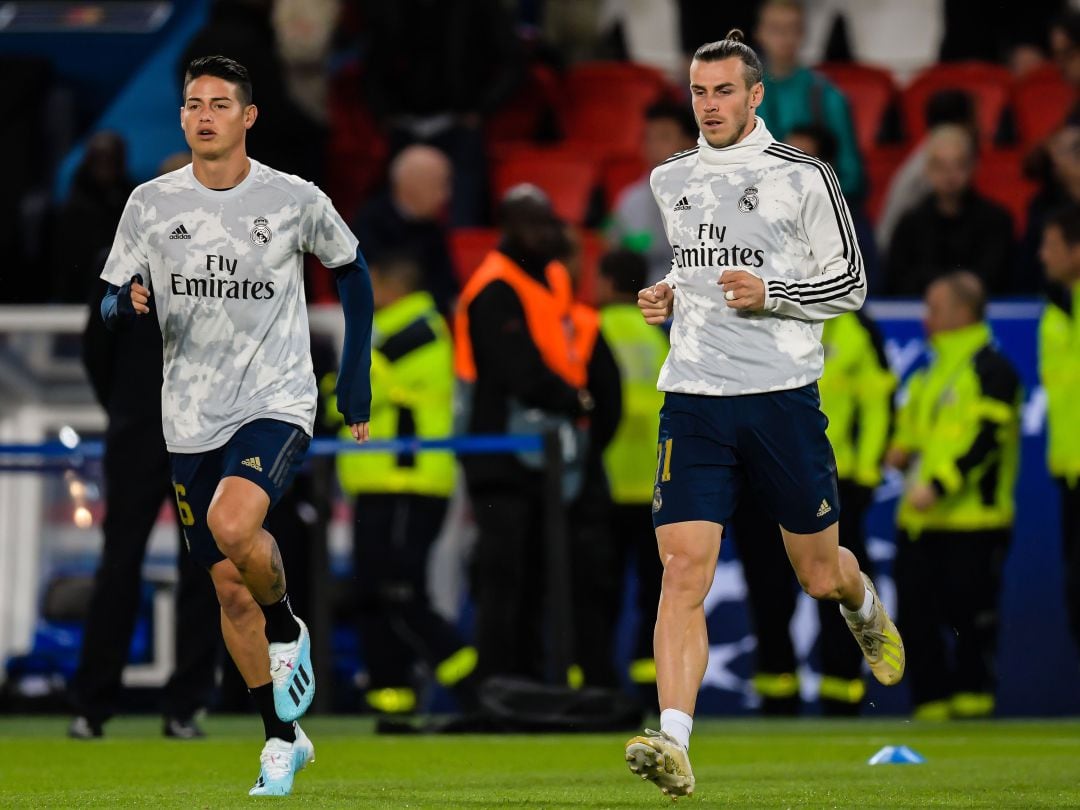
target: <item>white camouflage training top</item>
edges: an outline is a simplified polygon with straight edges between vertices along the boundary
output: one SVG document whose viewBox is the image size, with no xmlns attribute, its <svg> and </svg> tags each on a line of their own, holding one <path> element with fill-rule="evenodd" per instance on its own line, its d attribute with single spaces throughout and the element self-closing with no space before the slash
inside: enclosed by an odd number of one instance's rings
<svg viewBox="0 0 1080 810">
<path fill-rule="evenodd" d="M 219 192 L 197 182 L 190 165 L 136 187 L 125 208 L 101 278 L 118 287 L 139 273 L 152 290 L 164 343 L 162 406 L 164 435 L 169 452 L 203 452 L 222 446 L 244 424 L 259 418 L 276 418 L 312 432 L 318 393 L 312 368 L 303 276 L 303 254 L 312 253 L 328 268 L 345 266 L 356 258 L 357 241 L 326 195 L 313 184 L 250 160 L 250 172 L 237 187 Z"/>
<path fill-rule="evenodd" d="M 670 350 L 657 385 L 661 391 L 726 396 L 796 388 L 818 380 L 822 372 L 821 321 L 860 307 L 866 295 L 866 278 L 849 211 L 831 167 L 793 147 L 776 142 L 758 117 L 751 135 L 731 147 L 716 150 L 699 138 L 699 146 L 668 159 L 651 173 L 652 192 L 661 212 L 673 254 L 671 271 L 665 280 L 676 289 Z M 724 269 L 745 269 L 766 282 L 765 311 L 750 314 L 727 307 L 718 280 Z"/>
</svg>

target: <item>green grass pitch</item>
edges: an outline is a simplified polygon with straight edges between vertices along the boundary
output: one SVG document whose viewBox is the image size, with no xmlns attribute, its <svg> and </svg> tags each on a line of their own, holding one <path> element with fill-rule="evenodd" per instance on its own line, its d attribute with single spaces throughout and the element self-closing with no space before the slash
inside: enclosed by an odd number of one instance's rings
<svg viewBox="0 0 1080 810">
<path fill-rule="evenodd" d="M 245 794 L 257 774 L 261 736 L 257 718 L 211 718 L 205 723 L 208 739 L 188 742 L 162 739 L 157 718 L 120 718 L 109 723 L 104 741 L 67 741 L 64 719 L 52 718 L 0 718 L 0 808 L 73 808 L 78 807 L 221 808 L 273 804 L 323 808 L 659 808 L 671 806 L 654 787 L 629 774 L 621 754 L 626 735 L 473 736 L 394 737 L 374 736 L 370 721 L 354 718 L 313 718 L 303 724 L 316 746 L 316 762 L 298 777 L 292 797 L 252 799 Z M 696 724 L 691 752 L 699 787 L 693 798 L 679 800 L 678 807 L 847 808 L 1007 808 L 1080 807 L 1080 721 L 998 721 L 933 725 L 894 721 L 707 721 Z M 906 744 L 926 756 L 927 764 L 867 766 L 867 759 L 885 744 Z"/>
</svg>

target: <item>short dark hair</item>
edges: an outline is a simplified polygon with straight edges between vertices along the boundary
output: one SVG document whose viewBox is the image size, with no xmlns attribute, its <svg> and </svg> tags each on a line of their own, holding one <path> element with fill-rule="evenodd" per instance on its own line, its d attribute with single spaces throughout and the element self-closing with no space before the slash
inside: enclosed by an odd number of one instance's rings
<svg viewBox="0 0 1080 810">
<path fill-rule="evenodd" d="M 745 34 L 739 29 L 731 29 L 724 39 L 704 44 L 697 49 L 693 56 L 693 60 L 704 62 L 714 62 L 734 57 L 740 59 L 744 65 L 744 76 L 748 89 L 761 81 L 764 72 L 762 62 L 754 50 L 744 42 Z"/>
<path fill-rule="evenodd" d="M 643 255 L 625 248 L 621 248 L 609 252 L 601 258 L 599 266 L 600 275 L 610 280 L 614 288 L 618 293 L 627 294 L 635 294 L 645 286 L 648 267 L 647 261 Z"/>
<path fill-rule="evenodd" d="M 238 100 L 246 106 L 253 103 L 253 90 L 251 80 L 247 70 L 244 66 L 232 59 L 219 55 L 194 58 L 186 68 L 183 84 L 183 94 L 186 101 L 186 88 L 192 80 L 201 76 L 215 76 L 236 85 L 237 89 Z"/>
<path fill-rule="evenodd" d="M 369 269 L 371 273 L 385 280 L 393 280 L 398 282 L 402 287 L 411 292 L 421 289 L 423 285 L 423 274 L 418 257 L 415 251 L 403 249 L 394 249 L 379 253 L 371 261 Z"/>
<path fill-rule="evenodd" d="M 964 90 L 956 89 L 943 89 L 932 94 L 926 101 L 924 112 L 927 128 L 931 128 L 943 124 L 954 124 L 971 127 L 977 126 L 977 119 L 974 100 L 971 94 Z"/>
<path fill-rule="evenodd" d="M 946 284 L 957 301 L 967 307 L 977 321 L 982 321 L 985 317 L 987 305 L 987 297 L 985 287 L 981 279 L 972 272 L 964 270 L 950 272 L 942 276 L 938 280 Z"/>
<path fill-rule="evenodd" d="M 1053 210 L 1044 222 L 1044 228 L 1055 227 L 1060 229 L 1066 243 L 1071 247 L 1080 246 L 1080 205 L 1073 204 Z"/>
<path fill-rule="evenodd" d="M 699 134 L 699 129 L 691 108 L 684 104 L 677 103 L 670 99 L 664 98 L 650 105 L 645 112 L 646 121 L 670 120 L 677 124 L 682 134 L 691 140 L 696 140 Z"/>
</svg>

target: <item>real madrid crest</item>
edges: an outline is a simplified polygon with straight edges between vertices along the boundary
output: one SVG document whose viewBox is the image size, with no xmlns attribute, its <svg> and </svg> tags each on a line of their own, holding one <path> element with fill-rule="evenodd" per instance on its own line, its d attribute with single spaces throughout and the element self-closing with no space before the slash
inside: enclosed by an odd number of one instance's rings
<svg viewBox="0 0 1080 810">
<path fill-rule="evenodd" d="M 662 507 L 662 492 L 660 486 L 655 486 L 652 507 L 653 513 L 658 513 Z"/>
<path fill-rule="evenodd" d="M 254 226 L 250 233 L 250 238 L 253 244 L 257 246 L 266 246 L 271 240 L 273 235 L 271 230 L 268 225 L 268 220 L 264 217 L 257 217 L 254 221 Z"/>
<path fill-rule="evenodd" d="M 741 212 L 747 213 L 753 211 L 759 203 L 758 190 L 755 186 L 745 188 L 743 196 L 738 200 L 738 207 Z"/>
</svg>

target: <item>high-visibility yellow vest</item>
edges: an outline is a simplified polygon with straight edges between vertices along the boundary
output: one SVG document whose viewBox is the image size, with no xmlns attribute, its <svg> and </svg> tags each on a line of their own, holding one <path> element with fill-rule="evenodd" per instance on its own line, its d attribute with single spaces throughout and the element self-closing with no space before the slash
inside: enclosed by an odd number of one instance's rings
<svg viewBox="0 0 1080 810">
<path fill-rule="evenodd" d="M 924 483 L 938 482 L 945 490 L 934 506 L 926 512 L 915 511 L 904 497 L 897 514 L 898 525 L 914 537 L 924 530 L 972 531 L 1010 527 L 1014 514 L 1014 490 L 1019 464 L 1020 441 L 1019 422 L 1021 390 L 1016 372 L 992 344 L 992 333 L 985 322 L 933 336 L 931 343 L 935 356 L 930 366 L 915 373 L 906 389 L 906 400 L 898 411 L 895 445 L 918 456 L 909 474 L 911 480 Z M 964 475 L 957 466 L 973 446 L 984 421 L 993 425 L 997 448 Z M 1008 402 L 984 393 L 983 386 L 990 369 L 1010 375 L 1015 393 Z"/>
<path fill-rule="evenodd" d="M 1047 424 L 1048 438 L 1047 445 L 1048 465 L 1051 475 L 1064 478 L 1073 484 L 1080 478 L 1080 386 L 1080 282 L 1071 289 L 1072 305 L 1071 314 L 1052 303 L 1047 305 L 1040 320 L 1039 333 L 1039 358 L 1040 378 L 1048 399 Z"/>
<path fill-rule="evenodd" d="M 603 337 L 611 348 L 619 367 L 622 390 L 622 416 L 615 435 L 603 454 L 613 502 L 624 504 L 638 504 L 651 503 L 653 497 L 659 415 L 664 399 L 663 393 L 657 390 L 657 379 L 669 348 L 667 338 L 660 328 L 645 323 L 635 304 L 617 304 L 604 307 L 600 314 L 600 327 Z"/>
<path fill-rule="evenodd" d="M 427 292 L 416 292 L 402 298 L 375 313 L 373 320 L 371 375 L 372 398 L 369 428 L 371 440 L 408 437 L 445 438 L 452 434 L 453 368 L 453 346 L 446 323 L 438 312 L 433 298 Z M 423 451 L 418 453 L 368 452 L 338 454 L 337 467 L 341 487 L 346 494 L 403 493 L 448 497 L 454 489 L 456 478 L 455 458 L 451 451 Z M 328 413 L 338 417 L 333 394 L 335 381 L 329 374 L 320 387 L 329 401 Z M 347 439 L 350 434 L 347 425 L 340 434 Z"/>
<path fill-rule="evenodd" d="M 896 385 L 896 378 L 889 368 L 873 326 L 861 313 L 849 312 L 824 322 L 822 338 L 825 359 L 823 374 L 819 382 L 822 410 L 829 419 L 827 435 L 834 449 L 838 477 L 868 487 L 875 487 L 881 482 L 881 464 L 890 434 L 892 410 L 892 395 Z"/>
</svg>

